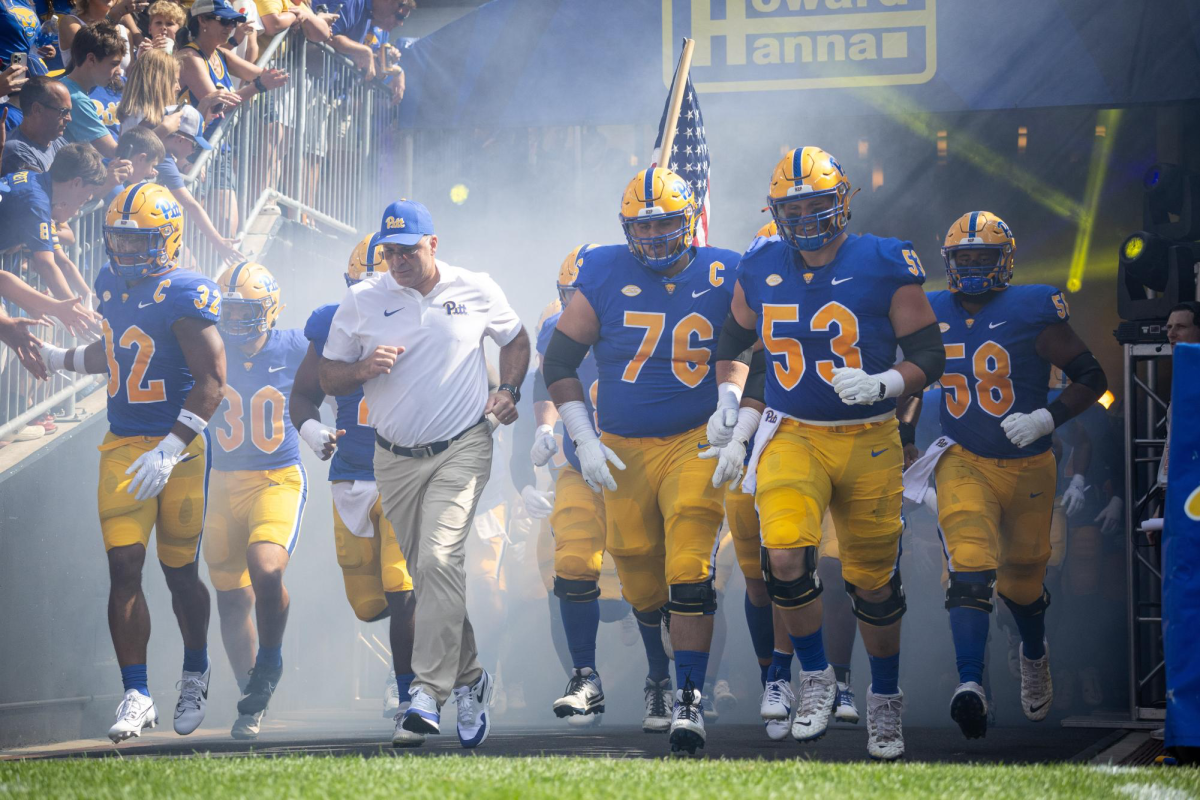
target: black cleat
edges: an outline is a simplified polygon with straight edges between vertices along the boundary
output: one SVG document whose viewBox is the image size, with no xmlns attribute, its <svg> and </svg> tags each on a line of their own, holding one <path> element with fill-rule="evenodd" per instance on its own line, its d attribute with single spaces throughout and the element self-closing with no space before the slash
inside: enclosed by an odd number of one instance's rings
<svg viewBox="0 0 1200 800">
<path fill-rule="evenodd" d="M 986 737 L 988 722 L 988 705 L 982 688 L 974 682 L 968 682 L 959 685 L 952 699 L 950 707 L 950 716 L 958 724 L 967 740 Z"/>
<path fill-rule="evenodd" d="M 250 677 L 242 696 L 237 705 L 237 709 L 240 715 L 249 716 L 257 715 L 266 710 L 270 700 L 280 680 L 282 673 L 282 666 L 276 669 L 256 668 L 250 670 Z"/>
</svg>

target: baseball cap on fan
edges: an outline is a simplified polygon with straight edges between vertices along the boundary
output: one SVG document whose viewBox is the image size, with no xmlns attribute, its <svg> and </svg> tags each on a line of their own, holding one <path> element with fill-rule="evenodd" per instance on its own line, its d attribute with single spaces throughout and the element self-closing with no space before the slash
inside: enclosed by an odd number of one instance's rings
<svg viewBox="0 0 1200 800">
<path fill-rule="evenodd" d="M 407 246 L 416 245 L 424 236 L 435 234 L 431 216 L 427 208 L 421 202 L 402 200 L 391 203 L 384 211 L 379 232 L 374 244 L 392 243 Z"/>
<path fill-rule="evenodd" d="M 168 107 L 165 111 L 166 116 L 180 111 L 181 117 L 177 133 L 192 138 L 203 150 L 211 150 L 212 146 L 203 135 L 203 119 L 196 107 L 186 104 L 181 104 L 176 106 Z"/>
<path fill-rule="evenodd" d="M 238 11 L 225 0 L 195 0 L 190 9 L 190 15 L 194 18 L 206 15 L 212 15 L 218 18 L 242 23 L 246 22 L 246 15 Z"/>
</svg>

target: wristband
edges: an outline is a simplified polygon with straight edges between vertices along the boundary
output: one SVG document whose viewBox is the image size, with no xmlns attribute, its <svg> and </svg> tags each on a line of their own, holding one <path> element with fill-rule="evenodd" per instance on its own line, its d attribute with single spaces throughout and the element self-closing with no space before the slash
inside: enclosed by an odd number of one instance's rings
<svg viewBox="0 0 1200 800">
<path fill-rule="evenodd" d="M 915 444 L 915 424 L 908 422 L 899 422 L 898 425 L 900 439 L 902 446 L 906 446 Z"/>
<path fill-rule="evenodd" d="M 894 369 L 890 369 L 876 376 L 880 381 L 884 388 L 880 400 L 898 397 L 903 393 L 905 382 L 903 375 L 898 371 Z"/>
<path fill-rule="evenodd" d="M 564 425 L 565 430 L 577 447 L 586 442 L 599 439 L 593 428 L 590 414 L 582 401 L 569 401 L 559 406 L 559 413 Z"/>
<path fill-rule="evenodd" d="M 743 392 L 743 388 L 732 382 L 723 382 L 718 387 L 718 407 L 724 408 L 725 407 L 736 408 L 740 403 Z"/>
<path fill-rule="evenodd" d="M 65 358 L 68 351 L 66 349 L 47 344 L 43 344 L 40 348 L 40 355 L 49 372 L 66 371 Z"/>
<path fill-rule="evenodd" d="M 182 408 L 176 420 L 181 423 L 199 435 L 203 433 L 208 424 L 208 421 L 185 409 Z"/>
<path fill-rule="evenodd" d="M 732 438 L 747 444 L 756 433 L 762 414 L 759 410 L 749 407 L 740 407 L 738 411 L 737 421 L 734 427 Z"/>
<path fill-rule="evenodd" d="M 178 456 L 186 449 L 187 445 L 177 436 L 173 433 L 168 433 L 160 442 L 158 448 L 164 451 L 165 453 L 173 458 Z"/>
<path fill-rule="evenodd" d="M 258 92 L 267 92 L 268 90 L 262 82 L 261 79 L 261 75 L 255 77 L 253 83 Z"/>
</svg>

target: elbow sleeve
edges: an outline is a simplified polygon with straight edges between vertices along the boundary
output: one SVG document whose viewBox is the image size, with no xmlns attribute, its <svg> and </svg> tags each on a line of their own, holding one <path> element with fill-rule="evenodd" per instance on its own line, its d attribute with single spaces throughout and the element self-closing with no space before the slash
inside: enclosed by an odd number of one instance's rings
<svg viewBox="0 0 1200 800">
<path fill-rule="evenodd" d="M 591 346 L 577 342 L 559 330 L 555 328 L 543 360 L 542 374 L 547 388 L 562 379 L 573 378 L 578 379 L 578 369 Z"/>
<path fill-rule="evenodd" d="M 905 360 L 919 367 L 924 373 L 926 387 L 940 379 L 944 371 L 946 357 L 942 337 L 938 323 L 933 323 L 921 329 L 898 339 L 898 343 L 902 351 Z"/>
<path fill-rule="evenodd" d="M 744 363 L 750 363 L 745 356 L 746 351 L 753 346 L 758 339 L 757 331 L 752 328 L 745 328 L 738 323 L 731 311 L 722 326 L 715 354 L 716 361 L 740 361 Z"/>
<path fill-rule="evenodd" d="M 1073 382 L 1086 386 L 1095 392 L 1097 396 L 1103 395 L 1108 387 L 1106 376 L 1098 361 L 1090 351 L 1085 351 L 1070 361 L 1063 369 L 1064 374 Z"/>
<path fill-rule="evenodd" d="M 767 362 L 765 350 L 760 350 L 753 353 L 749 361 L 750 371 L 743 390 L 743 398 L 749 398 L 765 404 L 765 381 Z"/>
</svg>

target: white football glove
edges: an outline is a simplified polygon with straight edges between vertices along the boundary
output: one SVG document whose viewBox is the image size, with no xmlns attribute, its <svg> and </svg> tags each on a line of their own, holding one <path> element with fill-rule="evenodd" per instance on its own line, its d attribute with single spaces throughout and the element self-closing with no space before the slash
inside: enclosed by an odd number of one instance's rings
<svg viewBox="0 0 1200 800">
<path fill-rule="evenodd" d="M 713 476 L 712 485 L 718 488 L 724 484 L 729 483 L 731 488 L 737 485 L 742 476 L 746 454 L 746 443 L 735 438 L 723 447 L 711 446 L 700 451 L 699 459 L 708 459 L 719 458 Z"/>
<path fill-rule="evenodd" d="M 127 491 L 135 494 L 135 499 L 140 502 L 156 497 L 166 485 L 174 466 L 179 462 L 186 446 L 175 434 L 169 433 L 156 447 L 137 458 L 127 470 L 126 475 L 135 474 Z"/>
<path fill-rule="evenodd" d="M 1072 516 L 1083 507 L 1085 500 L 1085 494 L 1086 488 L 1084 480 L 1084 476 L 1077 474 L 1072 477 L 1068 487 L 1061 496 L 1061 507 L 1068 516 Z"/>
<path fill-rule="evenodd" d="M 304 422 L 299 432 L 302 439 L 321 460 L 329 460 L 336 451 L 338 435 L 338 431 L 323 424 L 318 419 L 309 419 Z"/>
<path fill-rule="evenodd" d="M 590 440 L 582 442 L 576 444 L 576 453 L 580 462 L 581 472 L 586 483 L 597 493 L 601 492 L 602 488 L 607 488 L 611 491 L 616 491 L 617 485 L 608 466 L 608 461 L 619 469 L 624 470 L 625 466 L 615 452 L 601 442 L 597 437 Z"/>
<path fill-rule="evenodd" d="M 738 416 L 738 409 L 742 391 L 737 385 L 726 381 L 718 386 L 718 399 L 717 408 L 710 417 L 707 424 L 707 438 L 710 445 L 718 448 L 723 447 L 729 443 L 732 437 Z"/>
<path fill-rule="evenodd" d="M 843 402 L 848 405 L 864 404 L 869 405 L 886 398 L 898 397 L 903 391 L 904 385 L 903 376 L 893 368 L 883 373 L 872 375 L 859 368 L 840 367 L 833 370 L 833 388 Z"/>
<path fill-rule="evenodd" d="M 558 445 L 554 435 L 552 426 L 543 424 L 538 427 L 535 435 L 535 439 L 530 452 L 531 460 L 535 467 L 540 467 L 549 462 L 550 458 L 558 452 Z"/>
<path fill-rule="evenodd" d="M 531 518 L 539 520 L 548 517 L 554 509 L 555 491 L 539 491 L 533 485 L 528 485 L 522 490 L 521 495 L 525 508 Z"/>
<path fill-rule="evenodd" d="M 1116 532 L 1123 522 L 1123 500 L 1119 497 L 1112 497 L 1103 510 L 1095 517 L 1094 522 L 1100 524 L 1102 534 L 1108 535 Z"/>
<path fill-rule="evenodd" d="M 1016 446 L 1022 448 L 1029 446 L 1041 438 L 1053 432 L 1055 427 L 1052 415 L 1046 408 L 1040 408 L 1029 414 L 1019 413 L 1013 413 L 1001 421 L 1001 427 L 1008 439 Z"/>
</svg>

